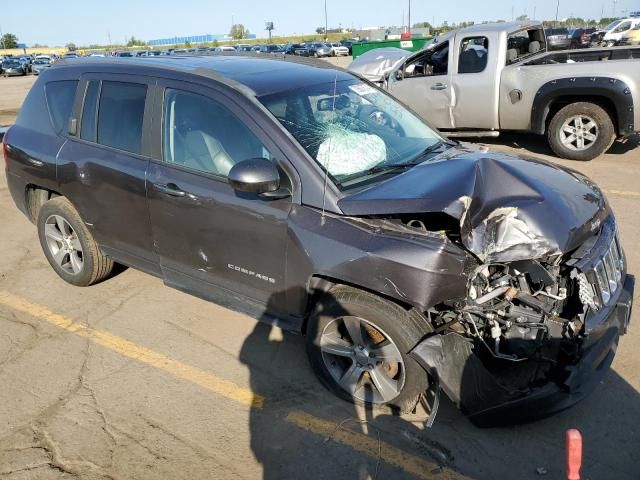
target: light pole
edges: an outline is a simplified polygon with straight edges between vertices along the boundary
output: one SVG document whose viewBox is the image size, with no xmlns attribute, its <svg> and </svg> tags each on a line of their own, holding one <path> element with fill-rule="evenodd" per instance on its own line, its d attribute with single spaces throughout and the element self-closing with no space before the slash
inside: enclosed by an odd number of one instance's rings
<svg viewBox="0 0 640 480">
<path fill-rule="evenodd" d="M 555 19 L 555 25 L 557 28 L 558 22 L 559 4 L 560 0 L 557 0 L 556 16 Z"/>
<path fill-rule="evenodd" d="M 410 35 L 411 31 L 411 0 L 408 0 L 408 26 L 407 31 Z"/>
<path fill-rule="evenodd" d="M 325 20 L 325 40 L 329 39 L 328 38 L 328 25 L 327 6 L 327 0 L 324 0 L 324 4 Z"/>
</svg>

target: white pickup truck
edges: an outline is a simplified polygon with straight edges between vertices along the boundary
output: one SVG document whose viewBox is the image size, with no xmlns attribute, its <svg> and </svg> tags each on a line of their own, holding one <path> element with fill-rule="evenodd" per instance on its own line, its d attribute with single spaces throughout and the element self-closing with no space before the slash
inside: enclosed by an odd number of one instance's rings
<svg viewBox="0 0 640 480">
<path fill-rule="evenodd" d="M 415 110 L 434 126 L 453 137 L 498 136 L 501 131 L 526 131 L 547 136 L 551 148 L 560 157 L 578 160 L 591 160 L 609 149 L 615 139 L 629 135 L 640 129 L 640 47 L 623 47 L 547 52 L 543 25 L 535 23 L 498 23 L 478 25 L 444 34 L 420 52 L 412 53 L 397 49 L 377 49 L 362 55 L 349 66 L 349 70 L 380 85 Z"/>
</svg>

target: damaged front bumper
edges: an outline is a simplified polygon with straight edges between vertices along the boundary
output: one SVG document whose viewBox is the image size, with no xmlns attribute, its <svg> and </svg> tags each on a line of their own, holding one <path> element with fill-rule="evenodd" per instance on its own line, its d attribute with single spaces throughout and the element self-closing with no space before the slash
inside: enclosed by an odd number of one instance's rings
<svg viewBox="0 0 640 480">
<path fill-rule="evenodd" d="M 590 321 L 593 327 L 583 340 L 581 357 L 578 363 L 563 367 L 564 378 L 531 388 L 526 391 L 510 391 L 485 366 L 474 352 L 474 344 L 468 339 L 455 333 L 428 337 L 416 346 L 411 354 L 430 375 L 435 382 L 438 389 L 442 389 L 472 422 L 479 427 L 490 427 L 524 423 L 546 417 L 569 407 L 581 400 L 599 383 L 612 363 L 620 336 L 626 333 L 631 315 L 635 278 L 631 275 L 626 275 L 625 281 L 608 307 L 600 310 Z"/>
</svg>

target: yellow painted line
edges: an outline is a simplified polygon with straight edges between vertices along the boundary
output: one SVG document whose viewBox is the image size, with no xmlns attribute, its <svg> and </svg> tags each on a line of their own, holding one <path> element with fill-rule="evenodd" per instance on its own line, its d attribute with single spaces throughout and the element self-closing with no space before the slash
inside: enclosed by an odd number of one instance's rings
<svg viewBox="0 0 640 480">
<path fill-rule="evenodd" d="M 338 443 L 348 446 L 361 453 L 376 459 L 380 451 L 381 460 L 390 465 L 396 466 L 420 479 L 459 480 L 466 478 L 462 475 L 447 469 L 440 470 L 436 464 L 402 450 L 384 442 L 379 442 L 378 438 L 369 436 L 343 428 L 338 428 L 334 422 L 323 420 L 301 411 L 292 411 L 285 417 L 286 421 L 292 423 L 300 428 L 328 438 Z"/>
<path fill-rule="evenodd" d="M 95 343 L 124 356 L 172 374 L 176 377 L 186 380 L 217 394 L 247 406 L 259 409 L 263 406 L 264 398 L 248 389 L 239 386 L 234 383 L 219 377 L 199 368 L 191 366 L 144 347 L 138 345 L 123 338 L 102 330 L 97 330 L 75 322 L 46 308 L 27 301 L 6 291 L 0 291 L 0 303 L 12 309 L 26 314 L 80 336 L 89 339 Z"/>
<path fill-rule="evenodd" d="M 163 354 L 138 345 L 128 340 L 105 331 L 91 328 L 73 321 L 42 306 L 30 302 L 6 291 L 0 291 L 0 304 L 48 323 L 54 326 L 87 339 L 114 352 L 174 375 L 224 397 L 255 409 L 262 409 L 265 398 L 250 390 L 198 368 L 182 363 Z M 397 467 L 419 478 L 428 479 L 434 478 L 434 469 L 438 470 L 435 477 L 441 480 L 458 480 L 467 478 L 448 469 L 440 470 L 437 464 L 411 454 L 378 439 L 340 427 L 334 422 L 321 419 L 301 411 L 295 410 L 288 413 L 285 420 L 299 428 L 347 446 L 375 460 L 379 458 L 386 463 Z"/>
<path fill-rule="evenodd" d="M 605 193 L 620 196 L 635 198 L 640 198 L 640 192 L 627 191 L 617 190 L 604 190 Z"/>
</svg>

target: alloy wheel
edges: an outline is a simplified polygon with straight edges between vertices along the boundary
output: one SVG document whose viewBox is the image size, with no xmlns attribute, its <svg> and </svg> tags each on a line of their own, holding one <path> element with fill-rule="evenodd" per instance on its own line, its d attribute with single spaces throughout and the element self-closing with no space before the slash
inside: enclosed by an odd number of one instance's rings
<svg viewBox="0 0 640 480">
<path fill-rule="evenodd" d="M 400 394 L 404 385 L 406 373 L 404 363 L 400 351 L 390 337 L 377 327 L 362 318 L 350 316 L 344 316 L 334 320 L 325 327 L 320 340 L 320 348 L 324 364 L 335 381 L 352 396 L 362 401 L 378 404 L 390 402 Z"/>
<path fill-rule="evenodd" d="M 46 239 L 46 243 L 53 259 L 60 268 L 67 273 L 73 275 L 77 275 L 82 271 L 84 264 L 83 250 L 77 234 L 68 221 L 59 215 L 52 215 L 46 219 L 44 234 Z"/>
<path fill-rule="evenodd" d="M 562 145 L 571 150 L 580 151 L 590 148 L 597 140 L 599 131 L 597 123 L 590 117 L 583 115 L 576 115 L 569 118 L 563 123 L 559 133 Z"/>
</svg>

